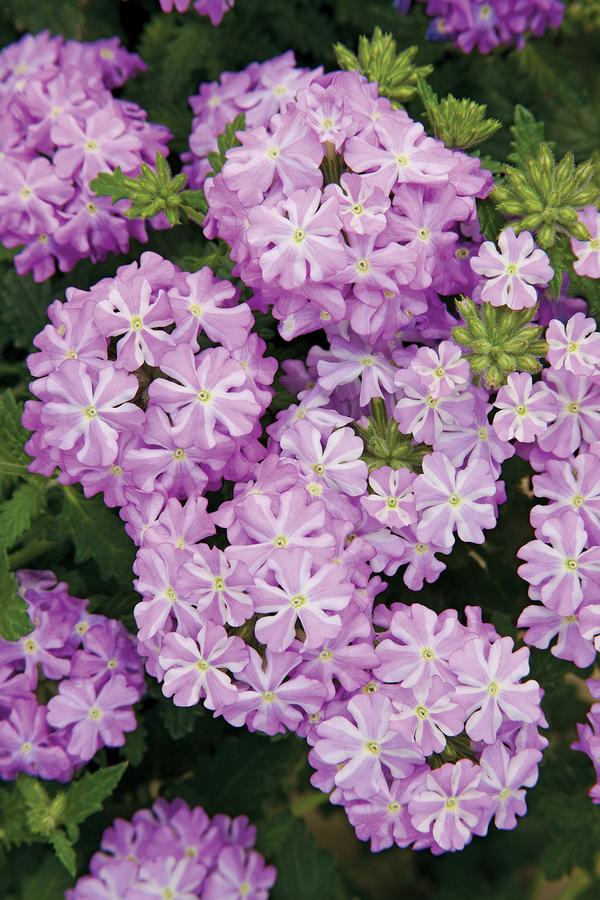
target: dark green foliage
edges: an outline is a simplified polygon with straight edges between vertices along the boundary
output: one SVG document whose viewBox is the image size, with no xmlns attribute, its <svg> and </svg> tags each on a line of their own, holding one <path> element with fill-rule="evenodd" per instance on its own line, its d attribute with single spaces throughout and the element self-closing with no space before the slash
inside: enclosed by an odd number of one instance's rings
<svg viewBox="0 0 600 900">
<path fill-rule="evenodd" d="M 591 28 L 594 0 L 576 0 L 561 31 L 527 43 L 524 49 L 463 56 L 443 43 L 427 43 L 424 7 L 417 2 L 404 18 L 385 0 L 239 0 L 218 29 L 194 13 L 163 15 L 155 0 L 5 0 L 0 5 L 0 42 L 6 44 L 28 29 L 90 40 L 117 34 L 146 61 L 149 70 L 128 83 L 120 94 L 143 105 L 151 120 L 167 125 L 174 134 L 168 163 L 161 157 L 137 179 L 100 176 L 99 192 L 132 200 L 132 216 L 148 217 L 163 208 L 176 228 L 150 234 L 148 247 L 191 271 L 210 265 L 219 277 L 231 277 L 227 245 L 204 240 L 197 224 L 205 211 L 202 193 L 187 191 L 177 154 L 186 149 L 192 115 L 186 100 L 202 82 L 294 48 L 299 65 L 333 67 L 357 68 L 380 82 L 383 92 L 453 147 L 475 147 L 499 184 L 494 198 L 477 202 L 483 233 L 492 241 L 510 221 L 538 232 L 556 272 L 550 290 L 557 297 L 564 273 L 572 278 L 572 293 L 588 300 L 591 314 L 600 315 L 600 282 L 574 275 L 568 235 L 578 233 L 574 211 L 599 196 L 598 151 L 600 144 L 600 68 L 597 62 L 598 33 Z M 598 895 L 599 814 L 586 795 L 594 777 L 590 761 L 569 747 L 587 711 L 577 676 L 589 675 L 543 651 L 532 652 L 532 676 L 542 683 L 550 741 L 538 787 L 528 793 L 529 814 L 514 832 L 491 831 L 461 853 L 438 856 L 395 849 L 376 854 L 356 839 L 342 812 L 310 784 L 305 742 L 292 736 L 271 738 L 227 726 L 201 707 L 176 708 L 152 678 L 136 712 L 139 725 L 122 748 L 102 751 L 69 787 L 28 778 L 0 786 L 0 897 L 4 900 L 60 900 L 97 849 L 102 831 L 117 815 L 127 818 L 159 796 L 181 796 L 211 813 L 247 814 L 258 827 L 258 847 L 279 872 L 273 900 L 397 900 L 548 900 L 596 900 Z M 115 510 L 73 488 L 29 472 L 21 417 L 28 381 L 25 359 L 45 322 L 47 305 L 71 285 L 86 289 L 141 253 L 143 245 L 133 243 L 129 253 L 95 265 L 83 260 L 72 272 L 40 285 L 13 272 L 13 250 L 0 250 L 0 634 L 14 641 L 32 629 L 13 571 L 21 567 L 51 568 L 97 611 L 118 618 L 134 631 L 133 547 Z M 405 587 L 399 574 L 389 578 L 383 601 L 422 602 L 437 610 L 478 604 L 501 632 L 519 639 L 515 622 L 528 601 L 525 583 L 517 576 L 516 550 L 533 536 L 529 523 L 531 470 L 516 457 L 502 467 L 509 501 L 501 507 L 498 526 L 481 546 L 457 544 L 439 581 L 415 595 Z M 489 307 L 487 317 L 467 305 L 455 336 L 469 350 L 474 370 L 496 384 L 514 367 L 537 370 L 543 346 L 526 316 L 498 317 Z M 404 464 L 418 471 L 423 449 L 399 437 L 375 405 L 371 435 L 364 435 L 369 465 Z M 258 314 L 256 329 L 279 360 L 303 357 L 318 338 L 312 335 L 284 345 L 270 316 Z M 209 162 L 217 173 L 244 122 L 230 123 Z M 294 399 L 278 384 L 267 422 Z M 562 202 L 546 204 L 552 180 Z M 539 218 L 539 203 L 553 215 Z M 416 97 L 418 75 L 427 77 Z"/>
</svg>

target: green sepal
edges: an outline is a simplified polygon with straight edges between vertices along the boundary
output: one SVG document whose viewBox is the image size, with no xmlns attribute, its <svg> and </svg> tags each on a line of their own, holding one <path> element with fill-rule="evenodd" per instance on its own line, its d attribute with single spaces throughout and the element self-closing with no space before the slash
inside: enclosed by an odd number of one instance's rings
<svg viewBox="0 0 600 900">
<path fill-rule="evenodd" d="M 380 398 L 372 398 L 371 403 L 371 415 L 364 424 L 354 423 L 353 427 L 362 439 L 364 444 L 362 458 L 367 464 L 369 471 L 386 466 L 396 469 L 405 468 L 413 472 L 420 472 L 423 458 L 431 449 L 427 444 L 417 444 L 408 436 L 401 433 L 395 420 L 388 418 L 384 401 Z"/>
<path fill-rule="evenodd" d="M 486 118 L 487 106 L 465 98 L 456 98 L 451 93 L 440 99 L 421 74 L 417 72 L 416 81 L 419 95 L 424 107 L 426 117 L 436 138 L 442 140 L 447 147 L 464 150 L 479 145 L 496 133 L 502 126 L 498 119 Z"/>
</svg>

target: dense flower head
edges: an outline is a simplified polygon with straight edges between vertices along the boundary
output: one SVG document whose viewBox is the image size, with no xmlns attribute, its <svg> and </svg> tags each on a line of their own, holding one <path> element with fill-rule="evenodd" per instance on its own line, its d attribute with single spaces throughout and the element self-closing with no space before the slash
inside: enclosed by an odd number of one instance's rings
<svg viewBox="0 0 600 900">
<path fill-rule="evenodd" d="M 200 187 L 211 168 L 207 158 L 209 153 L 217 148 L 217 139 L 228 124 L 241 114 L 245 116 L 246 126 L 257 130 L 257 140 L 269 137 L 264 130 L 275 113 L 283 113 L 299 89 L 308 86 L 313 78 L 323 73 L 321 68 L 313 71 L 296 67 L 295 54 L 291 50 L 264 62 L 254 62 L 241 72 L 222 72 L 218 81 L 200 84 L 197 94 L 190 97 L 189 102 L 194 113 L 188 151 L 181 156 L 185 163 L 183 169 L 188 175 L 191 186 Z"/>
<path fill-rule="evenodd" d="M 26 35 L 0 52 L 0 116 L 2 123 L 0 154 L 0 239 L 6 247 L 19 249 L 14 262 L 19 275 L 31 272 L 36 281 L 44 281 L 58 269 L 67 272 L 81 259 L 102 260 L 111 252 L 126 252 L 131 236 L 144 242 L 147 238 L 145 224 L 125 217 L 126 200 L 113 206 L 109 197 L 96 197 L 89 184 L 99 172 L 120 168 L 125 174 L 134 175 L 142 162 L 152 163 L 158 151 L 166 156 L 170 132 L 163 126 L 147 122 L 145 112 L 136 104 L 113 97 L 112 91 L 145 67 L 140 57 L 121 47 L 118 37 L 87 44 L 42 34 Z"/>
<path fill-rule="evenodd" d="M 226 12 L 233 8 L 235 0 L 192 0 L 163 0 L 159 0 L 161 10 L 166 13 L 170 13 L 174 10 L 180 13 L 186 12 L 191 4 L 194 10 L 200 15 L 208 16 L 212 24 L 216 26 L 220 24 Z"/>
<path fill-rule="evenodd" d="M 50 324 L 33 340 L 38 351 L 29 357 L 29 368 L 35 379 L 30 387 L 38 399 L 27 403 L 25 422 L 35 433 L 28 444 L 33 470 L 50 473 L 58 467 L 62 483 L 81 482 L 87 497 L 102 491 L 107 505 L 124 507 L 124 518 L 130 523 L 149 498 L 162 498 L 161 509 L 171 497 L 184 500 L 196 492 L 219 488 L 223 477 L 235 480 L 248 474 L 266 452 L 258 441 L 260 416 L 269 403 L 276 361 L 264 356 L 265 343 L 252 333 L 253 315 L 246 304 L 237 304 L 238 291 L 230 282 L 215 279 L 209 268 L 186 274 L 154 253 L 143 253 L 140 261 L 119 268 L 115 277 L 103 279 L 86 291 L 68 289 L 66 302 L 55 301 L 49 308 Z"/>
<path fill-rule="evenodd" d="M 215 900 L 233 900 L 245 897 L 251 900 L 267 900 L 276 879 L 276 870 L 255 850 L 256 830 L 246 816 L 230 817 L 219 813 L 211 817 L 199 806 L 191 808 L 180 797 L 170 802 L 160 797 L 150 809 L 137 810 L 129 821 L 118 818 L 105 830 L 100 843 L 100 850 L 93 855 L 90 864 L 90 874 L 81 877 L 73 888 L 66 892 L 66 900 L 89 900 L 94 897 L 117 897 L 122 900 L 150 897 Z"/>
<path fill-rule="evenodd" d="M 527 680 L 529 651 L 525 648 L 515 649 L 511 638 L 499 636 L 493 627 L 482 622 L 480 609 L 466 607 L 466 625 L 451 608 L 438 615 L 420 604 L 393 603 L 390 608 L 382 605 L 374 609 L 376 660 L 370 679 L 357 690 L 341 693 L 327 705 L 307 736 L 312 748 L 309 758 L 315 770 L 313 784 L 331 794 L 331 802 L 343 806 L 360 840 L 370 840 L 373 851 L 391 846 L 429 848 L 435 853 L 462 849 L 475 834 L 484 835 L 493 819 L 498 828 L 513 828 L 525 810 L 525 788 L 533 786 L 546 741 L 537 730 L 546 725 L 540 705 L 542 692 L 536 681 Z"/>
<path fill-rule="evenodd" d="M 521 48 L 528 36 L 539 37 L 548 29 L 559 28 L 566 6 L 561 0 L 476 0 L 418 0 L 426 5 L 426 12 L 432 18 L 426 35 L 430 41 L 450 41 L 466 54 L 475 50 L 486 55 L 499 45 L 512 45 Z M 395 5 L 405 14 L 411 6 L 411 0 L 395 0 Z"/>
<path fill-rule="evenodd" d="M 21 594 L 27 603 L 33 630 L 16 642 L 0 639 L 0 778 L 11 781 L 21 772 L 45 779 L 69 781 L 75 771 L 91 759 L 101 747 L 122 747 L 127 733 L 137 728 L 133 706 L 143 695 L 144 681 L 141 661 L 136 651 L 135 641 L 120 622 L 87 611 L 88 601 L 72 597 L 65 582 L 58 582 L 52 572 L 23 570 L 17 573 Z"/>
<path fill-rule="evenodd" d="M 589 678 L 587 682 L 587 686 L 593 700 L 585 724 L 577 724 L 578 739 L 571 747 L 587 754 L 594 765 L 596 781 L 589 791 L 589 795 L 595 804 L 600 804 L 600 701 L 600 683 L 599 679 Z"/>
<path fill-rule="evenodd" d="M 442 317 L 441 297 L 472 289 L 479 282 L 468 262 L 480 240 L 475 200 L 489 194 L 491 178 L 478 159 L 450 149 L 426 134 L 422 125 L 378 95 L 377 87 L 355 72 L 298 72 L 285 83 L 290 85 L 279 107 L 249 106 L 245 130 L 237 133 L 241 145 L 229 150 L 222 172 L 205 183 L 210 211 L 204 229 L 208 237 L 220 236 L 231 245 L 235 271 L 254 292 L 250 302 L 263 311 L 271 307 L 284 339 L 323 328 L 331 335 L 348 330 L 372 343 Z M 203 86 L 201 134 L 206 136 L 210 96 L 223 98 L 213 102 L 217 110 L 229 102 L 224 87 Z M 244 72 L 229 76 L 233 101 L 243 89 Z M 261 65 L 278 68 L 285 56 Z M 230 119 L 236 111 L 235 102 L 227 111 Z M 450 391 L 450 382 L 443 383 L 441 393 Z M 445 316 L 447 333 L 453 316 Z"/>
</svg>

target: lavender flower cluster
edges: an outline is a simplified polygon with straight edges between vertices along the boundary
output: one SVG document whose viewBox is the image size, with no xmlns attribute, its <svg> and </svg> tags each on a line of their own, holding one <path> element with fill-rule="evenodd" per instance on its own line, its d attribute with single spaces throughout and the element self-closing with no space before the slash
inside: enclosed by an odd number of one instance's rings
<svg viewBox="0 0 600 900">
<path fill-rule="evenodd" d="M 589 711 L 586 724 L 578 724 L 578 741 L 571 745 L 573 749 L 586 753 L 594 765 L 596 776 L 596 782 L 589 791 L 589 795 L 595 804 L 600 804 L 600 702 L 594 702 Z M 600 701 L 600 679 L 588 679 L 587 686 L 594 701 Z"/>
<path fill-rule="evenodd" d="M 49 308 L 50 323 L 33 341 L 39 351 L 28 358 L 29 369 L 36 378 L 30 389 L 40 399 L 26 403 L 24 422 L 35 433 L 26 448 L 35 459 L 32 469 L 50 475 L 58 466 L 62 483 L 81 482 L 88 497 L 102 490 L 108 506 L 124 506 L 123 517 L 134 524 L 170 497 L 188 497 L 194 490 L 217 489 L 223 477 L 235 480 L 248 477 L 254 463 L 266 453 L 259 443 L 260 417 L 270 402 L 276 361 L 264 357 L 265 343 L 251 332 L 254 317 L 246 304 L 236 305 L 237 290 L 230 282 L 215 279 L 207 267 L 193 274 L 181 272 L 155 253 L 146 252 L 139 262 L 120 267 L 115 278 L 102 279 L 88 291 L 68 289 L 66 302 L 55 301 Z M 139 526 L 130 524 L 134 537 Z"/>
<path fill-rule="evenodd" d="M 220 24 L 226 12 L 233 8 L 236 0 L 194 0 L 193 7 L 198 14 L 208 16 L 212 24 L 216 26 Z M 161 9 L 164 13 L 171 13 L 174 9 L 179 13 L 183 13 L 187 11 L 192 4 L 192 0 L 159 0 Z"/>
<path fill-rule="evenodd" d="M 200 188 L 211 168 L 207 158 L 208 154 L 217 148 L 217 138 L 238 115 L 244 114 L 247 128 L 265 127 L 277 112 L 282 112 L 300 88 L 308 86 L 313 78 L 323 73 L 321 68 L 312 71 L 296 67 L 294 51 L 288 51 L 279 56 L 261 63 L 254 62 L 241 72 L 223 72 L 218 81 L 201 84 L 197 94 L 189 98 L 190 105 L 194 113 L 188 151 L 182 154 L 183 166 L 192 187 Z"/>
<path fill-rule="evenodd" d="M 427 32 L 428 40 L 449 41 L 467 54 L 475 50 L 486 55 L 499 45 L 513 45 L 519 48 L 523 47 L 527 36 L 540 37 L 549 29 L 557 29 L 561 24 L 566 5 L 560 0 L 418 0 L 426 5 L 426 12 L 432 19 Z M 413 0 L 395 0 L 395 5 L 403 14 L 409 11 Z"/>
<path fill-rule="evenodd" d="M 118 37 L 87 44 L 42 34 L 28 35 L 0 52 L 0 239 L 7 248 L 21 248 L 13 260 L 20 275 L 32 272 L 35 281 L 44 281 L 54 273 L 57 265 L 61 271 L 69 271 L 79 259 L 103 260 L 110 252 L 126 252 L 130 238 L 147 241 L 144 223 L 126 218 L 123 213 L 127 200 L 112 207 L 110 198 L 95 196 L 88 185 L 100 171 L 112 171 L 118 166 L 127 174 L 134 175 L 142 162 L 152 163 L 158 151 L 166 156 L 170 132 L 163 126 L 147 123 L 145 112 L 136 104 L 114 98 L 111 92 L 145 67 L 140 57 L 121 48 Z"/>
<path fill-rule="evenodd" d="M 546 724 L 540 706 L 542 691 L 535 680 L 523 681 L 529 670 L 527 647 L 514 651 L 511 637 L 500 638 L 493 626 L 482 623 L 480 608 L 466 607 L 466 627 L 453 609 L 437 614 L 419 604 L 393 604 L 390 608 L 380 605 L 373 613 L 377 630 L 372 680 L 356 693 L 341 692 L 321 711 L 321 720 L 307 735 L 313 747 L 309 759 L 316 770 L 312 784 L 331 794 L 331 803 L 342 804 L 360 839 L 370 840 L 373 851 L 392 846 L 429 848 L 435 853 L 462 849 L 474 834 L 485 835 L 493 818 L 498 828 L 515 828 L 517 816 L 525 813 L 525 788 L 536 783 L 539 762 L 547 742 L 537 729 Z"/>
<path fill-rule="evenodd" d="M 131 822 L 118 818 L 103 834 L 100 851 L 93 855 L 90 865 L 90 875 L 83 876 L 66 894 L 67 900 L 94 900 L 101 897 L 113 897 L 122 900 L 139 900 L 150 897 L 173 898 L 189 900 L 201 897 L 205 900 L 236 900 L 241 897 L 250 900 L 266 900 L 276 879 L 275 867 L 265 865 L 264 858 L 255 850 L 256 830 L 244 815 L 232 819 L 220 813 L 210 818 L 201 807 L 190 808 L 182 799 L 169 802 L 161 798 L 151 808 L 134 812 Z"/>
<path fill-rule="evenodd" d="M 271 307 L 286 340 L 323 327 L 352 331 L 370 342 L 391 339 L 399 330 L 418 325 L 423 314 L 439 326 L 449 320 L 439 296 L 469 291 L 474 278 L 468 263 L 480 238 L 474 199 L 487 196 L 492 184 L 490 173 L 482 169 L 479 160 L 451 150 L 426 135 L 422 125 L 411 120 L 405 110 L 396 110 L 358 73 L 337 72 L 326 75 L 314 74 L 309 85 L 298 90 L 283 112 L 274 114 L 269 123 L 239 134 L 241 146 L 230 150 L 221 174 L 205 183 L 210 210 L 204 230 L 207 237 L 221 237 L 231 245 L 235 271 L 255 292 L 251 303 L 263 311 Z"/>
<path fill-rule="evenodd" d="M 11 780 L 21 773 L 66 782 L 72 778 L 75 771 L 89 761 L 102 746 L 116 747 L 124 745 L 126 733 L 136 729 L 136 718 L 132 707 L 141 698 L 144 687 L 143 669 L 132 637 L 120 622 L 87 611 L 87 601 L 70 596 L 67 584 L 58 581 L 52 572 L 23 570 L 17 573 L 21 593 L 26 601 L 34 630 L 16 642 L 0 639 L 0 778 Z"/>
</svg>

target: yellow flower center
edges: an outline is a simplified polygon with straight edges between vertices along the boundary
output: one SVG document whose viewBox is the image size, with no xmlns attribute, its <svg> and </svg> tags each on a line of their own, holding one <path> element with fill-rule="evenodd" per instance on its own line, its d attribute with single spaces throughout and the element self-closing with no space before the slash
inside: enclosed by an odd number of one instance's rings
<svg viewBox="0 0 600 900">
<path fill-rule="evenodd" d="M 518 404 L 515 408 L 515 410 L 518 415 L 522 417 L 526 415 L 527 413 L 527 407 L 523 404 Z"/>
<path fill-rule="evenodd" d="M 576 352 L 578 348 L 578 344 L 575 342 L 573 342 L 572 341 L 568 343 L 567 348 L 568 352 L 572 353 Z"/>
<path fill-rule="evenodd" d="M 99 720 L 102 716 L 102 711 L 98 706 L 94 706 L 90 708 L 87 716 L 93 720 Z"/>
<path fill-rule="evenodd" d="M 90 626 L 88 621 L 84 620 L 85 621 L 78 622 L 75 626 L 74 631 L 80 636 L 82 636 L 88 632 Z"/>
<path fill-rule="evenodd" d="M 28 639 L 23 642 L 23 648 L 26 654 L 33 654 L 37 652 L 38 646 L 36 642 L 32 639 Z"/>
<path fill-rule="evenodd" d="M 477 429 L 477 435 L 479 439 L 484 441 L 488 439 L 488 429 L 484 427 L 481 427 Z"/>
<path fill-rule="evenodd" d="M 364 210 L 364 206 L 360 203 L 357 202 L 352 205 L 351 210 L 353 214 L 359 216 L 363 214 Z"/>
<path fill-rule="evenodd" d="M 325 472 L 325 467 L 322 463 L 318 463 L 311 466 L 312 470 L 314 471 L 317 476 L 323 476 Z"/>
<path fill-rule="evenodd" d="M 109 48 L 104 47 L 100 51 L 100 57 L 107 60 L 110 60 L 114 58 L 114 51 Z"/>
<path fill-rule="evenodd" d="M 427 646 L 427 647 L 422 648 L 421 653 L 422 658 L 428 662 L 432 661 L 436 658 L 436 654 L 432 647 Z"/>
<path fill-rule="evenodd" d="M 277 145 L 273 145 L 268 149 L 266 154 L 268 158 L 274 161 L 278 159 L 280 155 L 280 149 Z"/>
<path fill-rule="evenodd" d="M 492 680 L 487 687 L 487 691 L 490 696 L 495 696 L 499 693 L 500 687 L 498 683 Z"/>
<path fill-rule="evenodd" d="M 294 609 L 298 609 L 305 605 L 307 601 L 305 596 L 300 595 L 295 595 L 290 598 L 290 604 Z"/>
<path fill-rule="evenodd" d="M 427 719 L 429 715 L 428 709 L 421 705 L 420 705 L 415 708 L 416 716 L 422 720 Z"/>
<path fill-rule="evenodd" d="M 192 303 L 189 307 L 189 311 L 190 311 L 192 315 L 199 318 L 200 317 L 202 313 L 202 309 L 198 304 Z"/>
<path fill-rule="evenodd" d="M 398 500 L 397 497 L 389 496 L 391 497 L 387 497 L 386 502 L 387 507 L 391 509 L 396 509 L 398 504 Z"/>
<path fill-rule="evenodd" d="M 118 665 L 118 661 L 114 658 L 111 659 L 107 661 L 107 669 L 112 670 L 116 669 Z"/>
<path fill-rule="evenodd" d="M 288 538 L 283 535 L 279 535 L 273 540 L 274 545 L 278 548 L 283 548 L 287 546 L 288 542 Z"/>
<path fill-rule="evenodd" d="M 197 392 L 196 397 L 197 401 L 204 403 L 207 403 L 210 399 L 210 392 L 204 389 Z"/>
<path fill-rule="evenodd" d="M 396 801 L 392 801 L 387 805 L 388 812 L 392 814 L 396 814 L 401 811 L 402 807 L 401 804 Z"/>
<path fill-rule="evenodd" d="M 582 506 L 584 502 L 584 498 L 581 494 L 577 494 L 572 498 L 572 502 L 575 507 L 580 507 Z"/>
<path fill-rule="evenodd" d="M 29 199 L 32 195 L 32 190 L 29 186 L 25 186 L 21 189 L 20 194 L 20 196 L 24 199 Z"/>
<path fill-rule="evenodd" d="M 576 414 L 580 411 L 580 407 L 579 403 L 575 402 L 570 402 L 567 406 L 567 412 L 570 414 Z"/>
<path fill-rule="evenodd" d="M 420 542 L 415 545 L 415 552 L 419 554 L 423 554 L 427 552 L 428 550 L 428 544 Z"/>
<path fill-rule="evenodd" d="M 458 506 L 461 502 L 461 498 L 456 494 L 453 494 L 449 496 L 448 501 L 450 505 L 454 506 Z"/>
<path fill-rule="evenodd" d="M 121 466 L 116 464 L 112 464 L 110 467 L 110 471 L 112 475 L 117 476 L 119 476 L 123 474 L 123 470 Z"/>
<path fill-rule="evenodd" d="M 430 231 L 427 227 L 423 227 L 417 231 L 417 235 L 423 242 L 428 241 L 431 235 Z"/>
<path fill-rule="evenodd" d="M 303 242 L 306 236 L 305 230 L 301 228 L 296 228 L 293 235 L 293 240 L 297 243 Z"/>
<path fill-rule="evenodd" d="M 83 415 L 88 419 L 94 419 L 97 415 L 97 409 L 93 406 L 89 406 L 83 409 Z"/>
<path fill-rule="evenodd" d="M 362 692 L 368 694 L 372 694 L 377 693 L 378 689 L 377 685 L 373 682 L 369 682 L 362 687 Z"/>
<path fill-rule="evenodd" d="M 357 260 L 355 266 L 358 271 L 362 273 L 367 273 L 370 268 L 369 261 L 365 258 Z"/>
<path fill-rule="evenodd" d="M 181 460 L 185 458 L 185 452 L 184 448 L 176 448 L 173 453 L 173 457 L 178 460 Z"/>
<path fill-rule="evenodd" d="M 573 572 L 577 571 L 578 567 L 578 563 L 576 559 L 572 558 L 567 558 L 565 561 L 565 566 L 568 571 Z"/>
<path fill-rule="evenodd" d="M 330 661 L 333 657 L 333 653 L 329 649 L 325 649 L 320 652 L 319 657 L 319 658 L 322 662 L 326 662 Z"/>
<path fill-rule="evenodd" d="M 165 592 L 165 596 L 168 601 L 171 602 L 175 602 L 177 598 L 177 595 L 175 590 L 170 586 L 168 586 Z"/>
<path fill-rule="evenodd" d="M 436 408 L 439 402 L 439 400 L 430 396 L 429 395 L 426 399 L 426 404 L 431 408 Z"/>
<path fill-rule="evenodd" d="M 86 204 L 86 208 L 87 210 L 90 214 L 94 214 L 97 212 L 97 208 L 96 204 L 90 201 L 89 200 Z"/>
<path fill-rule="evenodd" d="M 511 263 L 506 266 L 506 273 L 511 276 L 515 276 L 518 272 L 518 268 L 516 264 L 512 263 Z"/>
<path fill-rule="evenodd" d="M 395 159 L 396 162 L 398 166 L 402 167 L 408 165 L 409 161 L 409 158 L 405 155 L 397 155 Z"/>
<path fill-rule="evenodd" d="M 442 378 L 445 374 L 444 369 L 440 366 L 441 367 L 437 367 L 434 371 L 434 375 L 438 378 Z"/>
<path fill-rule="evenodd" d="M 266 690 L 268 691 L 263 692 L 263 699 L 267 702 L 273 702 L 276 698 L 276 696 L 274 692 L 270 690 Z"/>
<path fill-rule="evenodd" d="M 368 752 L 376 756 L 380 755 L 381 751 L 381 748 L 378 742 L 373 741 L 369 741 L 366 745 Z"/>
<path fill-rule="evenodd" d="M 464 248 L 458 248 L 455 252 L 455 257 L 459 259 L 464 259 L 468 257 L 469 253 L 468 249 Z"/>
<path fill-rule="evenodd" d="M 85 150 L 89 152 L 96 152 L 99 148 L 99 144 L 94 140 L 91 139 L 85 142 Z"/>
<path fill-rule="evenodd" d="M 458 800 L 456 797 L 452 796 L 453 797 L 448 797 L 445 802 L 445 807 L 448 809 L 455 809 L 458 805 Z"/>
<path fill-rule="evenodd" d="M 215 578 L 214 579 L 213 583 L 216 591 L 220 592 L 224 590 L 225 586 L 225 582 L 223 578 L 219 576 Z"/>
<path fill-rule="evenodd" d="M 74 359 L 78 358 L 77 352 L 73 349 L 69 349 L 65 354 L 65 358 L 68 359 Z"/>
<path fill-rule="evenodd" d="M 600 238 L 593 238 L 589 243 L 591 249 L 596 250 L 600 250 Z"/>
<path fill-rule="evenodd" d="M 33 744 L 30 742 L 26 741 L 21 745 L 20 750 L 22 754 L 26 754 L 30 752 L 33 748 Z"/>
<path fill-rule="evenodd" d="M 364 356 L 359 359 L 362 366 L 369 366 L 373 365 L 375 361 L 373 357 L 371 356 Z"/>
<path fill-rule="evenodd" d="M 205 672 L 210 668 L 210 664 L 205 660 L 204 659 L 200 659 L 195 665 L 196 668 L 201 672 Z"/>
</svg>

